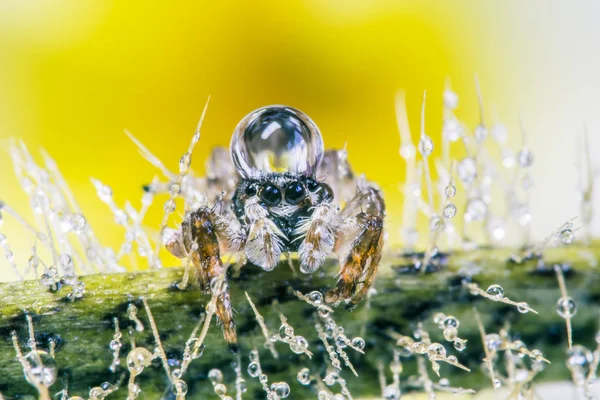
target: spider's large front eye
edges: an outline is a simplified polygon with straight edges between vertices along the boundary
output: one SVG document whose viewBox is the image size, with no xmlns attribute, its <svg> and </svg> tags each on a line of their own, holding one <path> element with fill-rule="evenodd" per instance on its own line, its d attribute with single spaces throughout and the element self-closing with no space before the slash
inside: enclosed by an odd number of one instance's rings
<svg viewBox="0 0 600 400">
<path fill-rule="evenodd" d="M 306 192 L 304 186 L 299 181 L 295 181 L 288 184 L 285 190 L 285 198 L 287 202 L 294 205 L 300 203 L 305 198 Z"/>
<path fill-rule="evenodd" d="M 257 110 L 249 114 L 239 123 L 234 132 L 231 142 L 231 153 L 232 159 L 239 173 L 245 178 L 258 178 L 263 174 L 287 172 L 307 176 L 313 176 L 321 163 L 323 152 L 323 142 L 320 132 L 312 120 L 299 110 L 284 106 L 269 106 Z"/>
<path fill-rule="evenodd" d="M 277 205 L 281 202 L 282 198 L 282 194 L 280 189 L 276 186 L 270 183 L 266 183 L 260 188 L 259 192 L 259 196 L 264 203 L 268 206 L 272 207 Z"/>
</svg>

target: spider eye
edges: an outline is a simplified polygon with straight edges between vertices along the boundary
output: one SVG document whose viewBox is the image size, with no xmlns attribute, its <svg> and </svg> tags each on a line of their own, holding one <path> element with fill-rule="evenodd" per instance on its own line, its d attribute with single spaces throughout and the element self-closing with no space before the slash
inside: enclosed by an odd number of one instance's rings
<svg viewBox="0 0 600 400">
<path fill-rule="evenodd" d="M 334 196 L 332 188 L 328 185 L 324 183 L 320 183 L 318 191 L 320 200 L 321 201 L 329 202 L 333 200 Z"/>
<path fill-rule="evenodd" d="M 315 180 L 311 178 L 310 178 L 306 180 L 307 188 L 308 186 L 309 191 L 314 192 L 318 190 L 319 188 L 319 183 Z"/>
<path fill-rule="evenodd" d="M 287 202 L 294 205 L 299 203 L 305 198 L 306 192 L 304 187 L 299 181 L 295 181 L 288 184 L 285 191 L 285 198 Z"/>
<path fill-rule="evenodd" d="M 233 161 L 239 173 L 245 178 L 258 178 L 262 175 L 270 173 L 281 173 L 286 172 L 308 176 L 313 176 L 321 162 L 323 154 L 323 143 L 321 135 L 317 127 L 311 119 L 299 110 L 283 106 L 267 106 L 254 111 L 246 116 L 237 126 L 232 137 L 230 150 Z"/>
<path fill-rule="evenodd" d="M 246 195 L 250 197 L 256 195 L 258 191 L 257 186 L 254 184 L 249 184 L 245 189 L 245 191 Z"/>
<path fill-rule="evenodd" d="M 266 183 L 260 188 L 259 195 L 262 201 L 268 206 L 276 206 L 281 202 L 282 198 L 282 194 L 280 189 L 276 186 L 270 183 Z"/>
</svg>

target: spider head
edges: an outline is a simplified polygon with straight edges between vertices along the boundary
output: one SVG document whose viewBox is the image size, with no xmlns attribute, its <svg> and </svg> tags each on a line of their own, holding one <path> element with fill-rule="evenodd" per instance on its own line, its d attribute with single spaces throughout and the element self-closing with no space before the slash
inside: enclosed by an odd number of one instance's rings
<svg viewBox="0 0 600 400">
<path fill-rule="evenodd" d="M 316 174 L 322 162 L 324 150 L 323 140 L 318 128 L 310 118 L 299 110 L 285 106 L 267 106 L 254 111 L 243 118 L 234 131 L 230 148 L 232 160 L 241 178 L 234 200 L 234 208 L 238 217 L 242 218 L 244 203 L 251 198 L 258 198 L 259 203 L 280 219 L 282 224 L 293 214 L 306 214 L 311 207 L 324 201 L 332 201 L 333 193 L 329 186 L 316 180 Z"/>
</svg>

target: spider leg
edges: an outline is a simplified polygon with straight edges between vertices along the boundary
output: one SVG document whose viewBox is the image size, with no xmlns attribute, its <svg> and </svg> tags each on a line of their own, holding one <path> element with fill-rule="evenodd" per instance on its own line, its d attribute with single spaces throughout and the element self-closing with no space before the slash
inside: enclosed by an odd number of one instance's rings
<svg viewBox="0 0 600 400">
<path fill-rule="evenodd" d="M 182 258 L 180 255 L 189 256 L 194 266 L 194 271 L 196 280 L 203 291 L 210 293 L 211 289 L 211 282 L 216 278 L 225 273 L 225 268 L 221 259 L 221 247 L 228 248 L 228 245 L 223 246 L 220 241 L 219 229 L 224 227 L 215 223 L 217 216 L 212 208 L 202 207 L 190 214 L 182 224 L 180 231 L 172 235 L 172 240 L 166 243 L 167 249 L 176 256 Z M 237 347 L 237 338 L 226 274 L 223 286 L 217 298 L 215 312 L 222 325 L 224 337 L 232 349 Z"/>
<path fill-rule="evenodd" d="M 295 233 L 302 241 L 298 249 L 298 253 L 300 258 L 300 270 L 304 273 L 311 273 L 316 271 L 323 263 L 328 255 L 332 252 L 335 241 L 335 222 L 337 215 L 337 208 L 329 203 L 324 203 L 315 207 L 310 218 L 301 221 L 295 231 Z"/>
<path fill-rule="evenodd" d="M 245 214 L 249 222 L 249 229 L 247 238 L 244 248 L 245 254 L 249 261 L 267 271 L 272 271 L 279 262 L 283 249 L 283 242 L 285 235 L 269 217 L 266 210 L 258 204 L 258 198 L 250 198 L 245 205 Z"/>
<path fill-rule="evenodd" d="M 379 190 L 366 182 L 361 182 L 354 198 L 347 203 L 345 208 L 339 213 L 339 229 L 337 233 L 334 249 L 339 257 L 341 268 L 336 288 L 326 293 L 326 301 L 330 303 L 339 303 L 343 301 L 356 305 L 364 296 L 372 284 L 381 258 L 383 243 L 383 221 L 385 214 L 385 208 L 382 196 Z"/>
</svg>

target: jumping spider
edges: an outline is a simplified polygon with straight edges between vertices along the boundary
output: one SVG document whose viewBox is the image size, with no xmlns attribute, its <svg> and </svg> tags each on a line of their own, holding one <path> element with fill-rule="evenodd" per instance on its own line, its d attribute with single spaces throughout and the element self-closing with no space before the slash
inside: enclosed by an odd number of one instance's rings
<svg viewBox="0 0 600 400">
<path fill-rule="evenodd" d="M 328 303 L 338 304 L 342 301 L 354 306 L 366 294 L 375 276 L 381 256 L 383 241 L 383 219 L 385 215 L 385 205 L 379 189 L 362 178 L 355 178 L 348 164 L 345 150 L 324 152 L 323 141 L 318 128 L 310 118 L 300 111 L 287 106 L 267 106 L 251 112 L 236 127 L 230 144 L 231 162 L 224 154 L 224 148 L 215 149 L 207 165 L 207 177 L 202 179 L 202 188 L 208 195 L 208 201 L 215 205 L 200 207 L 186 216 L 179 230 L 172 234 L 166 244 L 167 249 L 178 258 L 190 257 L 195 267 L 195 273 L 202 288 L 208 291 L 212 279 L 220 275 L 224 267 L 220 256 L 224 253 L 242 253 L 247 260 L 267 271 L 273 270 L 279 264 L 281 254 L 298 253 L 301 273 L 309 274 L 316 271 L 331 253 L 337 253 L 341 268 L 337 287 L 327 292 L 325 298 Z M 227 283 L 216 302 L 216 313 L 223 325 L 225 340 L 234 347 L 237 341 Z"/>
</svg>

